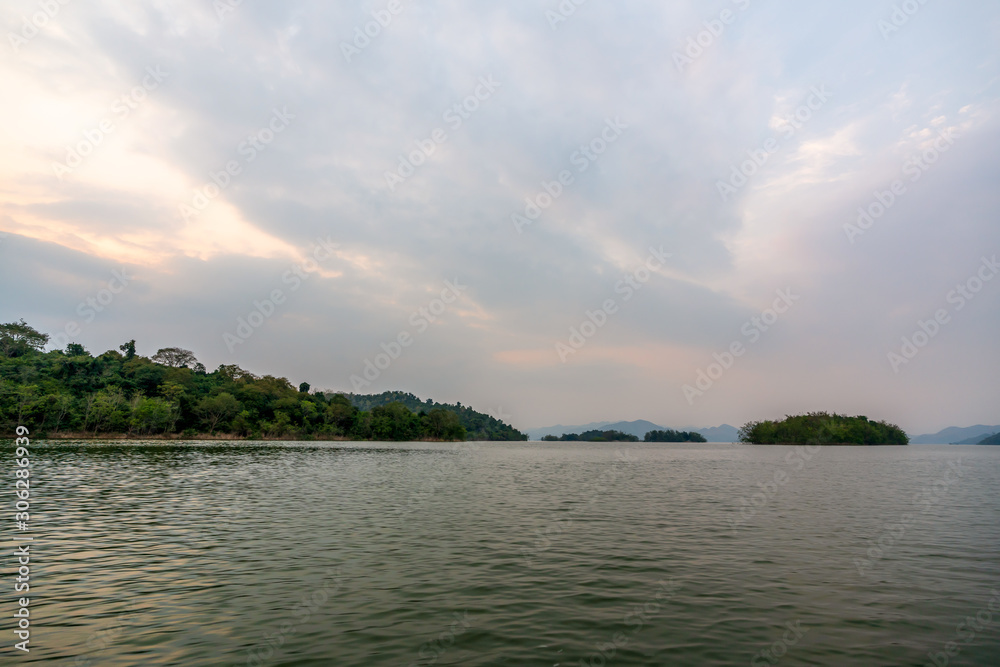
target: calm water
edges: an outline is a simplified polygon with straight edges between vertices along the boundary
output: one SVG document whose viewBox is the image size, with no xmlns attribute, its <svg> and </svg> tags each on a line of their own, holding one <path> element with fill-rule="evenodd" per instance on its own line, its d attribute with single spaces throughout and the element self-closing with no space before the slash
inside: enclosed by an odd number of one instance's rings
<svg viewBox="0 0 1000 667">
<path fill-rule="evenodd" d="M 12 660 L 10 622 L 5 623 L 2 664 L 127 665 L 399 665 L 926 665 L 931 652 L 954 665 L 1000 665 L 1000 610 L 1000 554 L 1000 447 L 822 448 L 813 455 L 787 447 L 549 443 L 462 445 L 362 443 L 204 444 L 35 444 L 33 448 L 32 652 Z M 5 590 L 10 591 L 11 549 L 5 548 Z M 3 616 L 14 606 L 6 593 Z"/>
</svg>

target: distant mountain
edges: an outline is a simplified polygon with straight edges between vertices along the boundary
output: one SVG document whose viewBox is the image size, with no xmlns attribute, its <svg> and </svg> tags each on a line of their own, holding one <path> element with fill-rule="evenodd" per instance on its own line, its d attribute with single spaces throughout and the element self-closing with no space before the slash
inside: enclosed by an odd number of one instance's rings
<svg viewBox="0 0 1000 667">
<path fill-rule="evenodd" d="M 536 441 L 547 435 L 559 436 L 570 433 L 581 433 L 595 429 L 608 430 L 616 430 L 642 438 L 651 430 L 665 430 L 667 427 L 643 420 L 613 422 L 603 421 L 580 425 L 559 425 L 541 428 L 525 430 L 531 440 Z M 716 427 L 706 428 L 698 428 L 686 427 L 678 430 L 697 432 L 704 436 L 709 442 L 719 442 L 726 443 L 738 441 L 738 429 L 727 424 Z"/>
<path fill-rule="evenodd" d="M 705 437 L 708 442 L 731 443 L 739 442 L 739 429 L 728 424 L 724 424 L 720 426 L 708 428 L 686 428 L 681 430 L 696 431 Z"/>
<path fill-rule="evenodd" d="M 910 440 L 911 444 L 946 444 L 959 443 L 964 440 L 977 438 L 981 439 L 995 433 L 1000 432 L 1000 425 L 995 426 L 978 425 L 967 427 L 948 427 L 935 434 L 928 434 L 913 436 Z"/>
<path fill-rule="evenodd" d="M 532 441 L 537 441 L 547 435 L 551 435 L 560 436 L 566 433 L 580 433 L 599 428 L 603 428 L 612 423 L 607 421 L 602 421 L 581 425 L 558 425 L 547 427 L 532 429 L 527 429 L 524 431 Z"/>
<path fill-rule="evenodd" d="M 949 444 L 964 445 L 973 445 L 980 444 L 985 439 L 981 434 L 976 436 L 952 443 Z M 987 438 L 998 434 L 993 433 L 987 434 Z"/>
<path fill-rule="evenodd" d="M 531 440 L 539 440 L 546 435 L 561 436 L 565 434 L 575 433 L 579 434 L 588 431 L 598 429 L 606 431 L 613 430 L 636 436 L 642 439 L 646 433 L 652 430 L 661 430 L 665 427 L 643 420 L 634 421 L 605 422 L 595 422 L 583 425 L 563 425 L 534 429 L 525 430 Z"/>
<path fill-rule="evenodd" d="M 634 421 L 622 421 L 609 424 L 602 429 L 605 430 L 614 430 L 636 436 L 642 439 L 647 432 L 654 430 L 663 430 L 664 427 L 645 420 L 636 420 Z"/>
<path fill-rule="evenodd" d="M 1000 432 L 981 441 L 976 444 L 985 445 L 1000 445 Z"/>
</svg>

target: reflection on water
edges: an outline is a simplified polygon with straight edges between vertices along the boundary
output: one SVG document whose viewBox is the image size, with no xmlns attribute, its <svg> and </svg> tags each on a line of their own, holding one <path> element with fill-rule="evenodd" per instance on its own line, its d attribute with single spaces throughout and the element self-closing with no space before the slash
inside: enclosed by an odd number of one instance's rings
<svg viewBox="0 0 1000 667">
<path fill-rule="evenodd" d="M 1000 603 L 1000 447 L 823 448 L 806 458 L 792 448 L 713 445 L 543 443 L 453 444 L 403 443 L 74 444 L 36 443 L 33 453 L 33 511 L 32 652 L 19 661 L 79 665 L 772 665 L 925 665 L 944 658 L 963 665 L 1000 665 Z"/>
</svg>

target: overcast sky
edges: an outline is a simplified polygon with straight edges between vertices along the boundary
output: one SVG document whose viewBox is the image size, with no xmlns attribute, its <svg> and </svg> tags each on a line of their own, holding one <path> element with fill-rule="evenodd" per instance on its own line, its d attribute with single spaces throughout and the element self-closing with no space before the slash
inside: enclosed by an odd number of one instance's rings
<svg viewBox="0 0 1000 667">
<path fill-rule="evenodd" d="M 210 370 L 227 363 L 324 389 L 369 392 L 396 389 L 501 415 L 518 428 L 640 418 L 671 426 L 734 424 L 809 410 L 828 410 L 888 419 L 912 433 L 1000 420 L 1000 281 L 993 260 L 1000 251 L 1000 6 L 993 0 L 957 2 L 807 1 L 486 1 L 261 2 L 254 0 L 67 1 L 9 0 L 2 6 L 0 149 L 0 322 L 23 318 L 61 345 L 72 339 L 97 354 L 133 338 L 143 356 L 170 345 L 191 349 Z"/>
</svg>

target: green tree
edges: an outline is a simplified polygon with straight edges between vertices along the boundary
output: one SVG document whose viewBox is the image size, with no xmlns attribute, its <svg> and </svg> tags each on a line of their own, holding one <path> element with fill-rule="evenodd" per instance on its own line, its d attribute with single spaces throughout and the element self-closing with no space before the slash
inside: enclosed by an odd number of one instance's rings
<svg viewBox="0 0 1000 667">
<path fill-rule="evenodd" d="M 195 408 L 195 412 L 209 428 L 209 432 L 213 433 L 220 423 L 227 421 L 239 413 L 240 409 L 240 404 L 234 396 L 227 392 L 222 392 L 215 396 L 203 398 Z"/>
<path fill-rule="evenodd" d="M 350 402 L 348 398 L 342 394 L 335 394 L 329 401 L 323 413 L 323 419 L 324 423 L 331 426 L 332 430 L 335 435 L 345 435 L 350 434 L 355 423 L 355 416 L 358 411 Z"/>
<path fill-rule="evenodd" d="M 184 386 L 174 381 L 165 381 L 160 387 L 160 393 L 168 402 L 179 405 L 186 394 L 186 390 Z"/>
<path fill-rule="evenodd" d="M 435 408 L 425 415 L 423 432 L 426 436 L 437 439 L 455 441 L 455 440 L 464 441 L 466 437 L 466 430 L 461 424 L 457 415 L 451 411 Z"/>
<path fill-rule="evenodd" d="M 83 345 L 76 343 L 69 343 L 65 351 L 66 355 L 71 357 L 82 356 L 87 356 L 88 352 Z"/>
<path fill-rule="evenodd" d="M 0 324 L 0 354 L 7 358 L 20 357 L 32 350 L 37 351 L 43 350 L 49 339 L 48 335 L 39 332 L 30 326 L 23 319 L 18 322 Z"/>
<path fill-rule="evenodd" d="M 33 415 L 34 409 L 40 396 L 40 388 L 36 385 L 24 385 L 22 384 L 15 389 L 14 394 L 16 396 L 14 417 L 17 424 L 26 424 L 30 422 L 34 426 L 34 419 L 30 419 Z"/>
<path fill-rule="evenodd" d="M 233 419 L 231 427 L 233 432 L 239 435 L 244 436 L 250 435 L 254 429 L 255 420 L 251 412 L 247 410 L 243 410 Z"/>
<path fill-rule="evenodd" d="M 58 432 L 61 426 L 68 421 L 72 417 L 72 413 L 75 403 L 72 396 L 64 394 L 46 394 L 38 403 L 42 411 L 41 427 L 54 432 Z"/>
<path fill-rule="evenodd" d="M 130 424 L 138 435 L 146 435 L 172 431 L 177 418 L 176 409 L 174 405 L 159 397 L 149 398 L 138 396 L 133 403 Z"/>
<path fill-rule="evenodd" d="M 152 358 L 152 361 L 163 365 L 175 368 L 188 367 L 193 367 L 197 362 L 197 360 L 191 351 L 176 347 L 160 348 Z"/>
<path fill-rule="evenodd" d="M 129 422 L 131 410 L 124 393 L 120 387 L 112 386 L 99 391 L 87 399 L 85 422 L 85 427 L 92 427 L 95 434 L 99 432 L 119 432 L 124 431 Z"/>
<path fill-rule="evenodd" d="M 125 359 L 129 360 L 133 359 L 136 355 L 136 347 L 135 340 L 133 339 L 119 346 L 119 350 L 125 353 Z"/>
<path fill-rule="evenodd" d="M 406 441 L 416 438 L 419 433 L 419 423 L 417 417 L 411 410 L 401 403 L 389 403 L 391 404 L 374 408 L 371 412 L 371 428 L 373 437 L 380 440 Z"/>
</svg>

